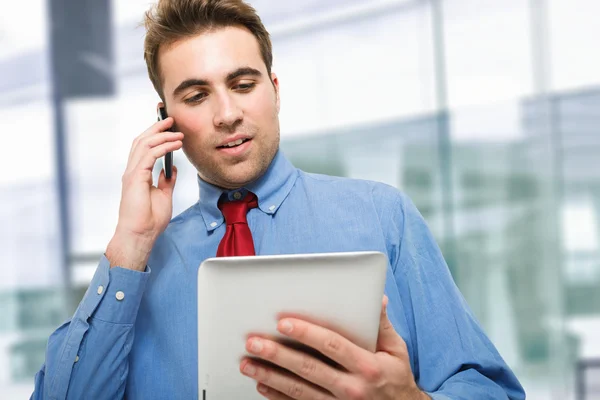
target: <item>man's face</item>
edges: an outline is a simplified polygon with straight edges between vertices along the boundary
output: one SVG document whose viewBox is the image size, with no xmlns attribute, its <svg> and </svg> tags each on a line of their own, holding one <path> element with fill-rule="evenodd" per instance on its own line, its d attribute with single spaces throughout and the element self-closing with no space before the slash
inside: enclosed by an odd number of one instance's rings
<svg viewBox="0 0 600 400">
<path fill-rule="evenodd" d="M 226 27 L 181 40 L 168 47 L 161 48 L 159 61 L 163 80 L 163 89 L 168 115 L 174 118 L 177 130 L 184 133 L 183 151 L 205 181 L 226 189 L 239 188 L 257 179 L 265 172 L 278 149 L 280 136 L 279 119 L 279 89 L 277 77 L 273 74 L 269 77 L 256 39 L 247 29 L 236 27 Z"/>
</svg>

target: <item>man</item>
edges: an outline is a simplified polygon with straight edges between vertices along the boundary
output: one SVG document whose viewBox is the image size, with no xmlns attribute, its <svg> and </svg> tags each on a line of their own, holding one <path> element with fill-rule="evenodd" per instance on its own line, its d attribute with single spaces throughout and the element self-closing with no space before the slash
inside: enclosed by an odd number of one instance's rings
<svg viewBox="0 0 600 400">
<path fill-rule="evenodd" d="M 63 324 L 49 339 L 45 365 L 36 376 L 34 398 L 142 399 L 195 398 L 198 394 L 196 325 L 196 270 L 204 259 L 218 255 L 303 253 L 374 250 L 388 254 L 389 265 L 376 354 L 363 350 L 336 333 L 301 320 L 288 318 L 279 321 L 278 330 L 320 351 L 344 368 L 336 369 L 323 362 L 266 339 L 248 338 L 247 351 L 259 358 L 282 367 L 278 370 L 246 358 L 240 362 L 240 372 L 257 381 L 257 390 L 270 399 L 524 399 L 523 389 L 475 320 L 453 282 L 441 254 L 418 211 L 406 196 L 383 184 L 304 173 L 293 167 L 279 150 L 279 80 L 271 70 L 272 59 L 270 38 L 253 9 L 239 0 L 162 0 L 146 17 L 145 57 L 150 77 L 171 118 L 156 123 L 134 140 L 125 172 L 117 228 L 87 292 L 70 322 Z M 162 173 L 155 188 L 152 184 L 152 168 L 159 157 L 181 148 L 198 172 L 199 201 L 171 221 L 172 196 L 177 170 L 169 181 Z M 227 209 L 244 209 L 240 222 L 234 230 Z M 172 126 L 176 132 L 163 132 Z"/>
</svg>

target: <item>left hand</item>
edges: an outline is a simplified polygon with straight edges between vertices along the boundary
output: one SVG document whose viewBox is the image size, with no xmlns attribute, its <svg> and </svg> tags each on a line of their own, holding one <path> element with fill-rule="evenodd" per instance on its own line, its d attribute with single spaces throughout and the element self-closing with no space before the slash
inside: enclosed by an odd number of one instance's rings
<svg viewBox="0 0 600 400">
<path fill-rule="evenodd" d="M 380 321 L 376 352 L 372 353 L 356 345 L 341 335 L 325 328 L 296 318 L 285 318 L 278 322 L 278 331 L 290 338 L 313 348 L 332 360 L 346 370 L 337 369 L 318 359 L 274 341 L 255 336 L 249 338 L 246 344 L 247 351 L 254 356 L 283 368 L 285 372 L 247 358 L 243 359 L 240 366 L 242 373 L 258 381 L 257 390 L 266 398 L 274 400 L 332 400 L 336 399 L 361 400 L 407 400 L 430 399 L 427 395 L 420 391 L 412 375 L 407 348 L 403 339 L 397 334 L 387 316 L 387 297 L 384 297 Z"/>
</svg>

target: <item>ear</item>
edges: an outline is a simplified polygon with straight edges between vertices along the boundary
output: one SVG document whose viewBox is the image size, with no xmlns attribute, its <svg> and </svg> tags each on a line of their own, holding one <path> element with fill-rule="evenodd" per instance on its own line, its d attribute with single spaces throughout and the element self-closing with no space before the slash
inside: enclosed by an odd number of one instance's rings
<svg viewBox="0 0 600 400">
<path fill-rule="evenodd" d="M 275 91 L 276 99 L 276 104 L 277 110 L 279 113 L 280 109 L 280 96 L 279 83 L 277 75 L 275 73 L 271 73 L 271 80 L 272 80 Z"/>
</svg>

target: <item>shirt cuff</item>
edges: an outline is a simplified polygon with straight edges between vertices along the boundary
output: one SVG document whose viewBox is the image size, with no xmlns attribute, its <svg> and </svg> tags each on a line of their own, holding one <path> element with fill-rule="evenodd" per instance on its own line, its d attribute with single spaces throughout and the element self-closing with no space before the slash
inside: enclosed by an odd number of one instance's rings
<svg viewBox="0 0 600 400">
<path fill-rule="evenodd" d="M 86 319 L 92 317 L 106 322 L 122 324 L 134 324 L 142 297 L 151 271 L 148 265 L 143 272 L 117 267 L 110 268 L 110 263 L 104 254 L 77 312 Z"/>
</svg>

